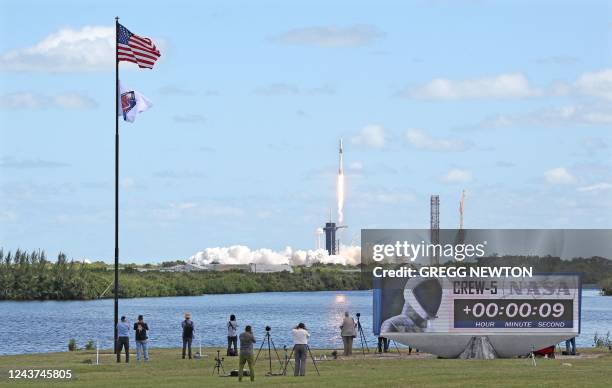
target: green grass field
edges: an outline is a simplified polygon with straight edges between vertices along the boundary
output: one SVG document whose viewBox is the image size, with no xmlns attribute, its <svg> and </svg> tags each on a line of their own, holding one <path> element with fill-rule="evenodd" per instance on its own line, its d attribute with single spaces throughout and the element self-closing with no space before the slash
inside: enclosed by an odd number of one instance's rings
<svg viewBox="0 0 612 388">
<path fill-rule="evenodd" d="M 142 387 L 165 386 L 180 387 L 207 386 L 268 386 L 344 387 L 357 386 L 379 387 L 432 386 L 453 387 L 458 386 L 481 387 L 569 386 L 578 387 L 610 387 L 612 383 L 612 353 L 589 350 L 579 357 L 550 359 L 537 359 L 537 366 L 533 367 L 531 359 L 478 360 L 441 360 L 428 355 L 397 356 L 397 352 L 382 356 L 356 354 L 351 358 L 316 362 L 322 375 L 318 377 L 310 360 L 308 365 L 306 377 L 296 378 L 292 376 L 264 376 L 269 366 L 267 357 L 259 360 L 256 366 L 256 381 L 252 384 L 246 379 L 240 384 L 236 378 L 212 376 L 216 349 L 206 349 L 202 360 L 182 360 L 178 349 L 153 349 L 150 353 L 151 360 L 147 363 L 136 363 L 134 353 L 130 363 L 115 364 L 113 354 L 105 351 L 100 357 L 101 365 L 95 365 L 96 353 L 85 351 L 0 357 L 0 386 L 18 385 L 105 387 Z M 9 369 L 71 369 L 73 377 L 70 381 L 32 380 L 9 380 Z M 237 367 L 238 357 L 225 357 L 224 365 L 226 372 Z M 330 350 L 314 350 L 315 357 L 325 353 L 329 358 Z M 275 373 L 281 368 L 275 359 L 273 365 Z"/>
</svg>

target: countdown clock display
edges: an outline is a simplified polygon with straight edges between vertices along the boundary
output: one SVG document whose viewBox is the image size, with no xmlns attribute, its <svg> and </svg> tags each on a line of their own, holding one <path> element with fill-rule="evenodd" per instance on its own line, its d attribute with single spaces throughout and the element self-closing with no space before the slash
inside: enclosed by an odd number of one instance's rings
<svg viewBox="0 0 612 388">
<path fill-rule="evenodd" d="M 380 331 L 386 333 L 447 333 L 473 335 L 491 335 L 497 333 L 505 335 L 516 333 L 556 333 L 579 334 L 580 327 L 581 279 L 577 274 L 540 274 L 529 277 L 431 278 L 418 278 L 389 280 L 382 292 Z"/>
<path fill-rule="evenodd" d="M 457 299 L 454 302 L 454 328 L 524 328 L 528 329 L 535 328 L 573 328 L 573 307 L 574 301 L 569 299 Z"/>
</svg>

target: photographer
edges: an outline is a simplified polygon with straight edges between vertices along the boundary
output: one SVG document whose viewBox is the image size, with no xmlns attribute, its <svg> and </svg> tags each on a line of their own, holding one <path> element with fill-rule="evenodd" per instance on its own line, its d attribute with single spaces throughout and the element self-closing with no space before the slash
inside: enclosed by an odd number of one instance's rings
<svg viewBox="0 0 612 388">
<path fill-rule="evenodd" d="M 305 376 L 306 365 L 306 361 L 308 349 L 308 340 L 310 336 L 309 332 L 306 329 L 304 323 L 299 323 L 292 331 L 294 345 L 295 361 L 294 376 Z"/>
<path fill-rule="evenodd" d="M 118 335 L 116 347 L 116 355 L 117 363 L 121 362 L 120 361 L 122 348 L 126 349 L 125 350 L 125 357 L 126 363 L 129 363 L 129 335 L 130 327 L 126 320 L 126 316 L 122 316 L 120 321 L 117 325 L 117 329 Z"/>
<path fill-rule="evenodd" d="M 352 354 L 353 340 L 356 335 L 356 324 L 353 318 L 350 316 L 348 311 L 344 313 L 344 318 L 342 323 L 340 327 L 341 331 L 341 336 L 343 341 L 344 349 L 344 356 L 351 356 Z"/>
<path fill-rule="evenodd" d="M 239 381 L 242 381 L 244 364 L 248 362 L 250 380 L 254 382 L 254 370 L 253 349 L 253 345 L 256 341 L 252 333 L 252 329 L 250 325 L 247 325 L 244 332 L 240 334 L 240 345 L 239 368 Z"/>
<path fill-rule="evenodd" d="M 183 342 L 182 351 L 182 358 L 185 359 L 186 353 L 186 348 L 188 348 L 188 356 L 190 360 L 192 357 L 192 343 L 194 335 L 194 322 L 190 319 L 191 317 L 190 313 L 184 313 L 185 320 L 181 323 L 182 329 L 182 338 Z"/>
<path fill-rule="evenodd" d="M 237 330 L 238 326 L 235 315 L 231 314 L 230 318 L 227 324 L 227 328 L 228 332 L 227 337 L 227 356 L 237 356 Z M 233 349 L 231 348 L 233 344 Z"/>
<path fill-rule="evenodd" d="M 143 315 L 138 315 L 138 321 L 134 325 L 135 334 L 136 350 L 137 350 L 136 357 L 137 361 L 140 361 L 141 353 L 143 353 L 144 359 L 145 362 L 149 360 L 148 347 L 147 338 L 148 340 L 147 332 L 149 329 L 148 325 L 144 321 Z"/>
</svg>

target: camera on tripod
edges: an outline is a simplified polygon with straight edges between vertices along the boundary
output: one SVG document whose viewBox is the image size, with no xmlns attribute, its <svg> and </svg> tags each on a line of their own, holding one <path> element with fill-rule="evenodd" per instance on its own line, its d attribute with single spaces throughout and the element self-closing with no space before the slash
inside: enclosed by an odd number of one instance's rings
<svg viewBox="0 0 612 388">
<path fill-rule="evenodd" d="M 224 357 L 220 357 L 220 351 L 217 351 L 217 355 L 214 360 L 218 363 L 222 363 L 224 361 Z"/>
<path fill-rule="evenodd" d="M 356 315 L 358 318 L 361 316 L 361 313 L 357 312 Z"/>
<path fill-rule="evenodd" d="M 271 331 L 271 327 L 270 326 L 266 326 L 265 328 L 266 332 L 267 332 Z"/>
<path fill-rule="evenodd" d="M 214 360 L 215 360 L 215 364 L 213 368 L 213 374 L 214 376 L 215 372 L 219 375 L 221 375 L 221 370 L 225 375 L 225 371 L 223 365 L 224 357 L 222 357 L 220 356 L 220 352 L 221 351 L 217 350 L 217 355 Z"/>
</svg>

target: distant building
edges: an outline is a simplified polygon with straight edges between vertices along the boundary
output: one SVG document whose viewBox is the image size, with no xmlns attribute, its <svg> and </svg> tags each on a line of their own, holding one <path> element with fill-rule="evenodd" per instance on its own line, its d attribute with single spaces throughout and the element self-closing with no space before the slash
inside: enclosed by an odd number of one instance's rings
<svg viewBox="0 0 612 388">
<path fill-rule="evenodd" d="M 265 273 L 286 272 L 293 273 L 293 268 L 288 264 L 255 264 L 253 263 L 249 265 L 250 269 L 250 272 L 255 273 Z"/>
<path fill-rule="evenodd" d="M 187 264 L 176 265 L 171 267 L 161 268 L 160 271 L 163 272 L 185 272 L 202 271 L 206 271 L 207 269 L 203 266 L 202 266 L 195 264 L 185 263 Z"/>
<path fill-rule="evenodd" d="M 223 272 L 228 271 L 235 270 L 239 271 L 248 272 L 250 271 L 249 265 L 235 264 L 226 264 L 210 263 L 212 264 L 203 265 L 204 270 L 209 271 Z"/>
<path fill-rule="evenodd" d="M 230 271 L 240 271 L 254 273 L 265 273 L 286 272 L 293 273 L 293 268 L 288 264 L 241 264 L 221 264 L 215 263 L 203 265 L 189 263 L 185 264 L 179 265 L 159 269 L 162 272 L 184 272 L 207 271 L 221 272 Z"/>
</svg>

